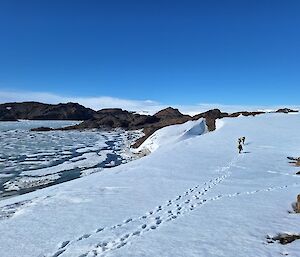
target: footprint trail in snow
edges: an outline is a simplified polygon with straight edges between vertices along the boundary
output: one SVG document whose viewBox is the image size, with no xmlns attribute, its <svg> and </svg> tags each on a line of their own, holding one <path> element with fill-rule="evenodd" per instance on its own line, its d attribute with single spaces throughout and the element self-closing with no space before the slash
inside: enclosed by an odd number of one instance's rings
<svg viewBox="0 0 300 257">
<path fill-rule="evenodd" d="M 229 164 L 228 166 L 220 168 L 221 175 L 203 184 L 203 186 L 197 185 L 188 189 L 181 194 L 149 211 L 145 214 L 136 218 L 129 218 L 119 223 L 109 227 L 98 227 L 95 231 L 82 235 L 75 240 L 62 242 L 58 250 L 54 254 L 46 256 L 53 257 L 59 257 L 73 256 L 84 257 L 103 256 L 112 251 L 121 248 L 126 245 L 132 243 L 134 239 L 144 234 L 155 230 L 165 223 L 171 222 L 179 217 L 183 216 L 196 209 L 208 203 L 225 198 L 230 198 L 245 195 L 250 195 L 262 192 L 275 191 L 273 190 L 283 189 L 292 186 L 298 186 L 299 184 L 286 185 L 245 192 L 238 192 L 231 194 L 218 195 L 207 199 L 205 195 L 231 175 L 230 168 L 236 164 L 238 158 L 234 158 Z"/>
<path fill-rule="evenodd" d="M 164 223 L 174 220 L 178 217 L 188 212 L 193 210 L 198 206 L 206 202 L 208 200 L 202 198 L 215 186 L 223 181 L 231 175 L 230 169 L 237 161 L 239 157 L 235 157 L 227 166 L 219 168 L 216 171 L 222 174 L 221 175 L 204 183 L 202 187 L 199 185 L 189 188 L 181 194 L 161 205 L 160 205 L 141 216 L 134 218 L 125 219 L 124 221 L 109 227 L 100 227 L 89 233 L 82 235 L 76 239 L 62 242 L 57 251 L 53 255 L 46 255 L 50 257 L 67 256 L 74 256 L 74 253 L 78 253 L 78 257 L 89 256 L 96 256 L 121 247 L 127 244 L 128 241 L 133 237 L 139 236 L 146 232 L 155 230 Z M 83 255 L 82 255 L 86 247 L 87 249 Z"/>
</svg>

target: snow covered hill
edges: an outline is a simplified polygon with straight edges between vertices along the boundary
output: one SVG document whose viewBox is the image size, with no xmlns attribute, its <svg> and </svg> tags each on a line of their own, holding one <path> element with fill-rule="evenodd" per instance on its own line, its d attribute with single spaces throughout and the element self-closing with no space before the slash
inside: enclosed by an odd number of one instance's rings
<svg viewBox="0 0 300 257">
<path fill-rule="evenodd" d="M 300 114 L 266 114 L 260 116 L 223 119 L 215 132 L 206 133 L 201 120 L 194 124 L 186 124 L 165 128 L 148 141 L 154 151 L 148 156 L 115 168 L 24 195 L 0 201 L 0 257 L 42 257 L 127 256 L 134 257 L 149 256 L 170 257 L 208 256 L 239 257 L 276 256 L 299 256 L 300 248 L 300 239 L 284 246 L 277 243 L 270 244 L 266 243 L 266 236 L 286 231 L 300 233 L 300 214 L 288 213 L 300 190 L 300 176 L 294 175 L 298 170 L 288 164 L 286 156 L 300 156 Z M 241 136 L 246 136 L 246 143 L 243 155 L 237 153 L 237 138 Z"/>
</svg>

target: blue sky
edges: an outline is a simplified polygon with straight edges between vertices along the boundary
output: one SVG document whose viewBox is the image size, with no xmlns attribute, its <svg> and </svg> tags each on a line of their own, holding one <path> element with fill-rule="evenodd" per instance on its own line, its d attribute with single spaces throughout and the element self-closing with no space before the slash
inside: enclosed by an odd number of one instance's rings
<svg viewBox="0 0 300 257">
<path fill-rule="evenodd" d="M 262 105 L 299 104 L 298 94 L 300 81 L 300 1 L 269 1 L 261 0 L 217 1 L 213 0 L 201 1 L 134 1 L 50 0 L 23 1 L 0 0 L 0 101 L 19 99 L 18 95 L 25 95 L 27 100 L 32 100 L 31 95 L 39 94 L 70 98 L 107 97 L 140 101 L 149 99 L 163 104 L 190 105 L 201 103 L 214 103 L 240 105 Z M 1 97 L 1 92 L 7 96 L 11 93 L 11 97 Z M 40 100 L 47 101 L 47 97 Z"/>
</svg>

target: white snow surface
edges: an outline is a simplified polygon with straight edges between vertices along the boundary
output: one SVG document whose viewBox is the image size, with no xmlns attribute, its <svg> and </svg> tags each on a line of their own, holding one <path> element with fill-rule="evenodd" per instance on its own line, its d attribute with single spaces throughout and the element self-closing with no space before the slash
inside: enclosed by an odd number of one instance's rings
<svg viewBox="0 0 300 257">
<path fill-rule="evenodd" d="M 267 114 L 254 117 L 227 118 L 222 120 L 216 131 L 208 133 L 188 133 L 190 137 L 182 139 L 182 131 L 186 130 L 186 125 L 169 127 L 167 132 L 161 140 L 165 142 L 148 156 L 114 168 L 27 194 L 0 201 L 0 257 L 43 257 L 115 256 L 124 257 L 172 257 L 213 256 L 223 257 L 292 256 L 300 256 L 300 239 L 286 245 L 266 243 L 266 236 L 283 232 L 300 233 L 300 215 L 287 212 L 292 210 L 291 206 L 300 190 L 300 176 L 293 176 L 299 169 L 288 164 L 287 156 L 300 156 L 300 139 L 299 135 L 300 115 L 274 114 Z M 246 136 L 246 143 L 243 154 L 237 154 L 237 137 Z M 167 141 L 167 134 L 176 139 Z"/>
<path fill-rule="evenodd" d="M 146 151 L 152 152 L 156 150 L 160 147 L 166 145 L 173 145 L 178 142 L 188 139 L 192 137 L 201 135 L 207 132 L 205 121 L 202 119 L 195 121 L 189 121 L 183 124 L 179 125 L 168 126 L 161 129 L 155 132 L 148 138 L 145 141 L 140 147 L 136 149 L 137 152 L 142 151 Z"/>
</svg>

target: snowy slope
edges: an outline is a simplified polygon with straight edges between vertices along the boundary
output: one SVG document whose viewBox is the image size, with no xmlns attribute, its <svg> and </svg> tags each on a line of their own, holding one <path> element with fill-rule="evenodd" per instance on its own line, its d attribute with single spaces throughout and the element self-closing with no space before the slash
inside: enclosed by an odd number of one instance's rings
<svg viewBox="0 0 300 257">
<path fill-rule="evenodd" d="M 300 190 L 299 176 L 292 175 L 298 170 L 288 164 L 286 156 L 300 156 L 299 139 L 300 115 L 267 114 L 254 117 L 244 117 L 222 120 L 223 126 L 214 132 L 201 135 L 190 133 L 188 137 L 182 138 L 182 131 L 172 134 L 172 126 L 168 129 L 175 140 L 165 143 L 150 155 L 121 166 L 62 184 L 0 202 L 0 257 L 65 256 L 119 256 L 123 257 L 160 256 L 166 257 L 181 256 L 239 256 L 243 257 L 272 256 L 281 256 L 287 253 L 291 256 L 299 256 L 300 248 L 299 240 L 284 246 L 277 244 L 266 244 L 265 236 L 287 231 L 300 233 L 300 215 L 287 213 Z M 245 154 L 237 155 L 236 141 L 239 136 L 246 136 Z"/>
<path fill-rule="evenodd" d="M 147 151 L 152 152 L 156 150 L 160 147 L 167 145 L 173 145 L 178 142 L 188 139 L 192 137 L 201 135 L 207 132 L 207 128 L 204 119 L 200 119 L 196 121 L 189 121 L 183 124 L 179 125 L 168 126 L 161 129 L 155 132 L 148 138 L 145 141 L 140 147 L 135 150 L 137 152 L 143 151 Z"/>
</svg>

